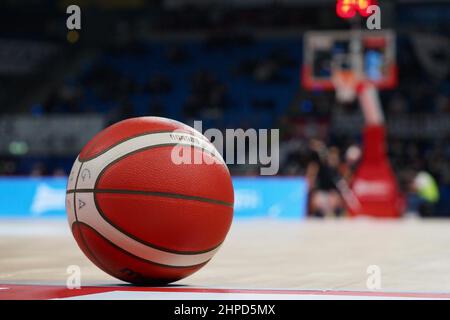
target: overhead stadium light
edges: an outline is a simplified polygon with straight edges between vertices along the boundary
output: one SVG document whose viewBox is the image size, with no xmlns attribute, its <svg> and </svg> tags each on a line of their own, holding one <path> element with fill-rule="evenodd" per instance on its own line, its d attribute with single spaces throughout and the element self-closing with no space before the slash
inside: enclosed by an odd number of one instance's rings
<svg viewBox="0 0 450 320">
<path fill-rule="evenodd" d="M 355 0 L 338 0 L 337 3 L 336 8 L 336 12 L 339 17 L 346 19 L 352 18 L 355 16 L 356 12 Z"/>
<path fill-rule="evenodd" d="M 372 5 L 377 5 L 377 0 L 356 0 L 356 5 L 360 15 L 363 17 L 367 17 L 371 14 L 367 12 L 368 7 Z"/>
<path fill-rule="evenodd" d="M 358 13 L 363 17 L 368 17 L 369 13 L 367 12 L 367 8 L 372 5 L 376 5 L 378 0 L 337 0 L 336 9 L 336 14 L 340 17 L 344 19 L 349 19 L 354 17 Z"/>
</svg>

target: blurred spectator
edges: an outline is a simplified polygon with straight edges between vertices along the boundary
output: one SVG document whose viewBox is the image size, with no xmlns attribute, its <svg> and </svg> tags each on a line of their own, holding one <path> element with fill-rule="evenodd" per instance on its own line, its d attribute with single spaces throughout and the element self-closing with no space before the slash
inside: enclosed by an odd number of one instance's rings
<svg viewBox="0 0 450 320">
<path fill-rule="evenodd" d="M 342 178 L 340 171 L 340 156 L 339 149 L 335 147 L 328 148 L 320 141 L 312 140 L 310 146 L 310 158 L 307 165 L 306 174 L 310 188 L 310 215 L 314 217 L 332 217 L 344 215 L 344 205 L 341 196 L 338 191 L 337 184 Z"/>
<path fill-rule="evenodd" d="M 36 163 L 31 170 L 30 175 L 30 176 L 35 177 L 39 177 L 47 175 L 48 172 L 46 167 L 44 163 Z"/>
<path fill-rule="evenodd" d="M 439 189 L 436 181 L 431 174 L 425 171 L 421 171 L 416 173 L 410 173 L 410 178 L 408 191 L 407 208 L 408 212 L 414 214 L 418 214 L 422 217 L 429 217 L 435 215 L 435 206 L 439 199 Z"/>
<path fill-rule="evenodd" d="M 63 168 L 56 168 L 53 172 L 52 176 L 53 175 L 55 177 L 63 177 L 67 176 L 67 174 Z"/>
</svg>

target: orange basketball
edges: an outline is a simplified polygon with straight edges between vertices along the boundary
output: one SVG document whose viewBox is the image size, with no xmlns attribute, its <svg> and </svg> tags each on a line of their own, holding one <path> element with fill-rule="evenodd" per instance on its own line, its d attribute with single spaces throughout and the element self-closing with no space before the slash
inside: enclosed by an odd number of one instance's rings
<svg viewBox="0 0 450 320">
<path fill-rule="evenodd" d="M 234 197 L 230 174 L 222 158 L 215 148 L 202 134 L 190 127 L 174 120 L 155 117 L 143 117 L 125 120 L 108 127 L 97 135 L 85 146 L 73 165 L 67 186 L 66 207 L 71 230 L 80 248 L 93 263 L 109 274 L 124 281 L 140 284 L 161 284 L 179 280 L 197 271 L 213 257 L 224 240 L 232 222 Z M 204 159 L 199 163 L 192 161 L 176 162 L 173 157 L 187 152 L 194 159 Z"/>
</svg>

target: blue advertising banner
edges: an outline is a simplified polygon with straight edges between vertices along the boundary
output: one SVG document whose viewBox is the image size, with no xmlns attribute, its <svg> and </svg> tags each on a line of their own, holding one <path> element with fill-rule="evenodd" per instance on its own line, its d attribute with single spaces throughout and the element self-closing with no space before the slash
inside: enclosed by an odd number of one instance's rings
<svg viewBox="0 0 450 320">
<path fill-rule="evenodd" d="M 3 178 L 0 178 L 0 217 L 38 217 L 65 216 L 65 194 L 67 179 L 62 177 L 60 178 L 31 178 L 27 177 L 11 178 Z"/>
<path fill-rule="evenodd" d="M 290 178 L 268 177 L 234 177 L 233 182 L 235 193 L 235 218 L 287 218 L 302 219 L 306 214 L 307 190 L 306 181 L 301 177 Z M 65 217 L 65 191 L 67 179 L 63 178 L 0 177 L 0 217 L 16 218 L 33 217 Z"/>
<path fill-rule="evenodd" d="M 235 217 L 259 217 L 282 218 L 303 218 L 306 216 L 307 196 L 307 184 L 305 179 L 298 177 L 292 178 L 270 177 L 234 177 L 233 182 L 235 193 Z"/>
</svg>

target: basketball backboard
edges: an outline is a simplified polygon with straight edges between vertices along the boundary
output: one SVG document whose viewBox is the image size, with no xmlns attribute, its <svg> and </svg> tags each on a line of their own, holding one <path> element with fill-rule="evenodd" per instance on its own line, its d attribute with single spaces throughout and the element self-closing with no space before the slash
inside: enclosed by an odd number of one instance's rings
<svg viewBox="0 0 450 320">
<path fill-rule="evenodd" d="M 374 31 L 346 30 L 344 31 L 315 31 L 307 32 L 304 37 L 304 58 L 302 70 L 302 85 L 309 90 L 317 89 L 322 90 L 333 90 L 334 86 L 332 80 L 332 74 L 338 70 L 344 70 L 357 73 L 364 79 L 368 80 L 374 84 L 378 89 L 389 89 L 394 88 L 397 84 L 398 78 L 397 73 L 395 35 L 393 31 Z"/>
</svg>

